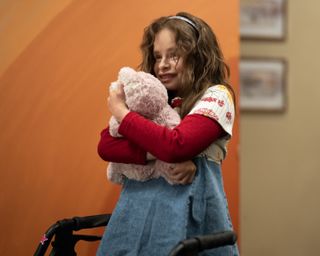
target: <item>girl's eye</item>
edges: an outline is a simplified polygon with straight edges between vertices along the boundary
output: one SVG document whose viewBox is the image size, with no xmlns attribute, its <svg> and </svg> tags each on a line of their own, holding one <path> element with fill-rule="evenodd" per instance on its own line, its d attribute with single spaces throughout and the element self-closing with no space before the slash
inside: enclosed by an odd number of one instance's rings
<svg viewBox="0 0 320 256">
<path fill-rule="evenodd" d="M 179 57 L 177 54 L 178 53 L 171 53 L 173 54 L 169 54 L 171 55 L 169 56 L 171 60 L 176 61 L 178 61 Z"/>
<path fill-rule="evenodd" d="M 166 56 L 165 55 L 165 60 L 170 61 L 172 61 L 177 62 L 179 59 L 179 57 L 177 53 L 173 52 L 174 53 L 171 53 Z M 163 57 L 160 55 L 155 54 L 154 57 L 154 58 L 156 62 L 160 62 L 161 61 Z"/>
<path fill-rule="evenodd" d="M 154 55 L 154 57 L 156 61 L 160 61 L 161 60 L 161 56 L 159 55 Z"/>
</svg>

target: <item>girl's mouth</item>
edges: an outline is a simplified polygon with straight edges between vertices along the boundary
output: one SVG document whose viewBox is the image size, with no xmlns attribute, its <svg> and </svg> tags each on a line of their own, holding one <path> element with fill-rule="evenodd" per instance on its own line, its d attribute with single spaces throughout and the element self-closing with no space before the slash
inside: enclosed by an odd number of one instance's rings
<svg viewBox="0 0 320 256">
<path fill-rule="evenodd" d="M 167 83 L 171 81 L 176 75 L 174 74 L 164 74 L 159 76 L 161 82 L 163 83 Z"/>
</svg>

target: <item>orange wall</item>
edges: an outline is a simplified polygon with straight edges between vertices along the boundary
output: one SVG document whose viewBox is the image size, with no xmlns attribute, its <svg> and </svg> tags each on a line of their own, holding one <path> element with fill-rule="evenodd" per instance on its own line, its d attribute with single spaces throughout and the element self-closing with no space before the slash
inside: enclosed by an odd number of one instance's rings
<svg viewBox="0 0 320 256">
<path fill-rule="evenodd" d="M 39 32 L 45 28 L 48 23 L 53 18 L 69 4 L 73 0 L 60 0 L 50 1 L 49 5 L 47 1 L 35 0 L 20 1 L 14 0 L 0 0 L 0 31 L 1 35 L 0 46 L 0 54 L 1 58 L 0 63 L 0 76 L 5 70 L 18 56 L 34 38 Z"/>
<path fill-rule="evenodd" d="M 3 232 L 0 236 L 0 255 L 32 255 L 44 231 L 58 219 L 75 216 L 98 214 L 112 211 L 119 192 L 119 186 L 113 185 L 106 181 L 105 174 L 106 164 L 97 156 L 96 149 L 100 130 L 104 127 L 109 117 L 106 106 L 107 85 L 115 79 L 118 69 L 124 65 L 136 67 L 140 62 L 139 45 L 143 29 L 156 16 L 172 14 L 181 10 L 190 12 L 203 18 L 214 28 L 221 42 L 226 58 L 232 69 L 232 83 L 238 92 L 238 62 L 239 52 L 238 29 L 238 0 L 222 1 L 177 1 L 149 0 L 131 1 L 76 0 L 66 7 L 67 1 L 61 1 L 60 12 L 48 23 L 47 17 L 36 19 L 47 24 L 32 40 L 26 40 L 23 52 L 14 47 L 7 49 L 15 59 L 2 64 L 4 72 L 0 78 L 0 166 L 1 206 L 0 219 Z M 239 230 L 239 159 L 238 150 L 239 144 L 238 117 L 234 132 L 235 136 L 229 148 L 229 157 L 223 167 L 232 218 L 236 229 Z M 19 9 L 16 4 L 17 13 L 25 12 L 32 15 L 33 8 L 24 6 Z M 24 26 L 24 33 L 34 33 L 34 27 Z M 95 248 L 84 245 L 80 250 L 93 252 Z M 6 10 L 1 9 L 0 17 L 3 27 Z M 53 3 L 46 1 L 48 10 Z M 16 24 L 11 29 L 19 28 L 20 24 Z"/>
</svg>

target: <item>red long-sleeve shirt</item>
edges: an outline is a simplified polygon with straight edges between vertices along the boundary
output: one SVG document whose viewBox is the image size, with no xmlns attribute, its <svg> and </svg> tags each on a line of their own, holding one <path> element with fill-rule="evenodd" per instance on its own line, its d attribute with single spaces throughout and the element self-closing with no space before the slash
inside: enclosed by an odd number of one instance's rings
<svg viewBox="0 0 320 256">
<path fill-rule="evenodd" d="M 174 163 L 189 160 L 204 150 L 213 142 L 225 134 L 221 126 L 213 119 L 197 114 L 187 115 L 175 129 L 170 129 L 158 125 L 134 112 L 129 112 L 122 121 L 119 128 L 119 133 L 125 137 L 121 138 L 115 138 L 110 135 L 108 127 L 101 132 L 101 138 L 98 147 L 98 152 L 101 158 L 107 161 L 116 162 L 142 164 L 146 164 L 146 152 L 149 152 L 157 158 L 163 161 Z"/>
</svg>

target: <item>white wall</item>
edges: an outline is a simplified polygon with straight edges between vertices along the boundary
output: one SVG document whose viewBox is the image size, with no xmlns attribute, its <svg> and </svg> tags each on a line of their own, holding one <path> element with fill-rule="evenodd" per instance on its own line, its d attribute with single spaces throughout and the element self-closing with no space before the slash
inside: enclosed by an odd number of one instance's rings
<svg viewBox="0 0 320 256">
<path fill-rule="evenodd" d="M 320 43 L 320 4 L 319 0 L 297 1 L 288 1 L 287 12 L 287 37 L 285 41 L 281 42 L 251 41 L 241 41 L 241 56 L 284 57 L 288 62 L 287 89 L 288 104 L 286 112 L 278 114 L 272 113 L 267 114 L 259 113 L 242 113 L 240 126 L 241 158 L 241 246 L 242 256 L 282 256 L 287 255 L 294 256 L 319 255 L 320 229 L 320 156 L 319 152 L 320 140 L 320 63 L 320 53 L 319 49 Z"/>
</svg>

